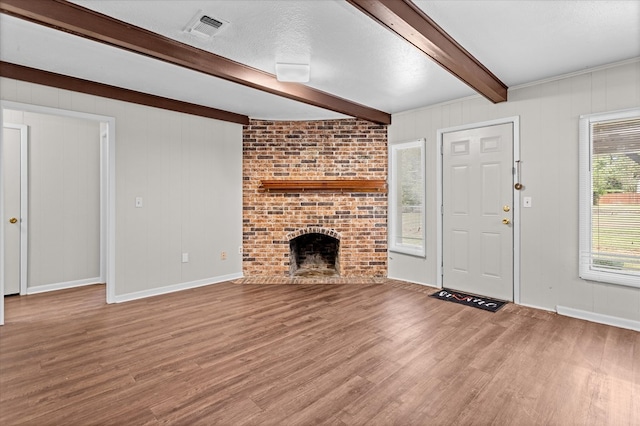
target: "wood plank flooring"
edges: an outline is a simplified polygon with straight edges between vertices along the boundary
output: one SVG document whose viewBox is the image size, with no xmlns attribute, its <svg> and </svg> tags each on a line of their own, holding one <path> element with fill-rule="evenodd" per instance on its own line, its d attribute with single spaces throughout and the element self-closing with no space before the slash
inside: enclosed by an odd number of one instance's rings
<svg viewBox="0 0 640 426">
<path fill-rule="evenodd" d="M 393 281 L 383 284 L 317 285 L 254 285 L 225 283 L 117 305 L 106 305 L 103 285 L 6 299 L 6 325 L 0 328 L 0 425 L 291 425 L 476 425 L 640 425 L 640 333 L 568 318 L 510 304 L 496 314 L 427 297 L 432 289 Z"/>
</svg>

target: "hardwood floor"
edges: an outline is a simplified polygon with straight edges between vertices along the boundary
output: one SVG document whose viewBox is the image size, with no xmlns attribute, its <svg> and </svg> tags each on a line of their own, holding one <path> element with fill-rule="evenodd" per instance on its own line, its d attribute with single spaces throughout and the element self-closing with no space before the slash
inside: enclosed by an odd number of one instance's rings
<svg viewBox="0 0 640 426">
<path fill-rule="evenodd" d="M 393 281 L 385 284 L 317 285 L 254 285 L 225 283 L 117 305 L 105 305 L 104 286 L 93 286 L 37 295 L 6 298 L 6 325 L 0 328 L 0 424 L 65 425 L 213 425 L 265 424 L 270 425 L 438 425 L 442 424 L 577 425 L 640 425 L 640 333 L 596 324 L 509 304 L 496 314 L 427 297 L 433 289 Z"/>
</svg>

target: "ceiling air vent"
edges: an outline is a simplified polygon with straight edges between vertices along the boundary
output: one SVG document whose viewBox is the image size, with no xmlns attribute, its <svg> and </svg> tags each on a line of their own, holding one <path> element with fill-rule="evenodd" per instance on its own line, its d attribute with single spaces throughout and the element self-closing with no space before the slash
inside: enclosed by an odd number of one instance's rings
<svg viewBox="0 0 640 426">
<path fill-rule="evenodd" d="M 185 29 L 185 32 L 201 37 L 208 38 L 212 37 L 217 34 L 218 34 L 228 26 L 230 23 L 224 20 L 208 16 L 199 11 L 196 15 L 190 22 Z"/>
</svg>

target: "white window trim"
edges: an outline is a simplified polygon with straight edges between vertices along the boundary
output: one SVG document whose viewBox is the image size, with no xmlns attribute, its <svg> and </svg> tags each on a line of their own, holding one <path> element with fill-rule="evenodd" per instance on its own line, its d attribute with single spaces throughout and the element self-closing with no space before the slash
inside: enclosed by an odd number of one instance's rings
<svg viewBox="0 0 640 426">
<path fill-rule="evenodd" d="M 640 107 L 628 110 L 580 116 L 579 127 L 579 168 L 580 172 L 579 237 L 579 277 L 583 279 L 640 288 L 640 275 L 624 271 L 619 272 L 594 268 L 591 263 L 592 227 L 592 199 L 593 195 L 591 167 L 593 150 L 591 132 L 591 125 L 598 122 L 619 119 L 631 118 L 640 116 Z"/>
<path fill-rule="evenodd" d="M 421 257 L 426 257 L 426 189 L 425 146 L 426 140 L 423 138 L 421 139 L 390 145 L 389 154 L 389 167 L 390 171 L 389 194 L 389 251 Z M 412 245 L 396 243 L 395 232 L 397 220 L 401 220 L 397 215 L 396 207 L 398 194 L 395 188 L 395 182 L 397 182 L 397 169 L 394 163 L 394 152 L 400 149 L 409 149 L 412 148 L 420 148 L 421 153 L 420 155 L 421 161 L 422 181 L 421 192 L 423 196 L 423 205 L 421 221 L 422 239 L 422 247 L 419 248 Z"/>
</svg>

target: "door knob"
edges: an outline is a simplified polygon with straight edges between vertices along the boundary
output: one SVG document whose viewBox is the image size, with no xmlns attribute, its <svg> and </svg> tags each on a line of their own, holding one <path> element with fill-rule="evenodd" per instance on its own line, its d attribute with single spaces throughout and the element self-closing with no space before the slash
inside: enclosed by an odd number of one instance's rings
<svg viewBox="0 0 640 426">
<path fill-rule="evenodd" d="M 509 219 L 505 218 L 503 220 L 502 218 L 502 223 L 506 225 L 510 224 L 511 223 Z"/>
<path fill-rule="evenodd" d="M 13 224 L 17 223 L 18 219 L 14 217 L 13 217 L 9 219 L 9 222 Z"/>
</svg>

